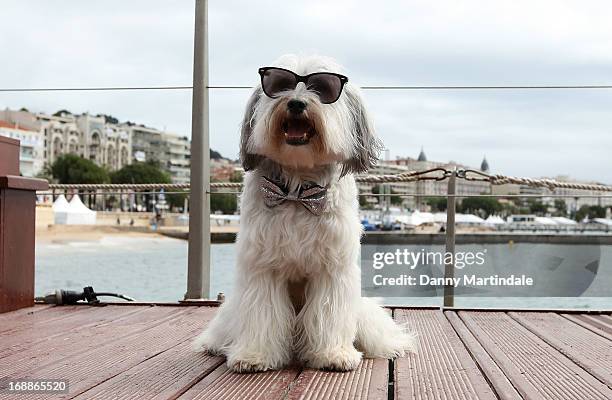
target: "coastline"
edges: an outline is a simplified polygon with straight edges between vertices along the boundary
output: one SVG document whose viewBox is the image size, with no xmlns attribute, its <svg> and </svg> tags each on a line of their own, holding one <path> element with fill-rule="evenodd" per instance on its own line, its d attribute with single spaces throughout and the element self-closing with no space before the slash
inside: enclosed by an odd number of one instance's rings
<svg viewBox="0 0 612 400">
<path fill-rule="evenodd" d="M 48 227 L 36 229 L 36 242 L 45 244 L 50 243 L 83 242 L 97 241 L 104 237 L 111 236 L 117 236 L 137 238 L 138 237 L 163 237 L 159 233 L 140 227 L 117 227 L 92 225 L 94 226 L 80 225 L 63 226 L 53 225 Z"/>
</svg>

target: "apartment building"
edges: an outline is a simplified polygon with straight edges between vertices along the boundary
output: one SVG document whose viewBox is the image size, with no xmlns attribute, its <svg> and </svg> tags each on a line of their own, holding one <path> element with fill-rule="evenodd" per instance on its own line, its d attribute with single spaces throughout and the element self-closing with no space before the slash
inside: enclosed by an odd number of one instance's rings
<svg viewBox="0 0 612 400">
<path fill-rule="evenodd" d="M 429 161 L 423 149 L 420 152 L 416 159 L 408 157 L 391 160 L 381 161 L 368 173 L 375 174 L 396 174 L 409 171 L 422 171 L 434 168 L 452 169 L 453 167 L 467 169 L 478 169 L 484 172 L 489 172 L 489 163 L 485 158 L 481 164 L 480 168 L 473 168 L 451 161 L 447 162 Z M 424 199 L 428 197 L 447 195 L 448 184 L 447 180 L 438 181 L 434 180 L 423 180 L 425 181 L 405 182 L 397 182 L 388 184 L 392 192 L 398 194 L 408 194 L 413 196 L 404 197 L 403 204 L 409 208 L 414 209 L 425 209 Z M 456 193 L 459 195 L 470 195 L 491 194 L 491 183 L 480 181 L 470 181 L 458 179 L 456 183 Z M 359 187 L 362 192 L 371 192 L 374 184 L 360 184 Z"/>
<path fill-rule="evenodd" d="M 174 183 L 189 183 L 190 177 L 190 161 L 191 145 L 190 141 L 187 137 L 178 135 L 139 125 L 123 125 L 130 133 L 132 144 L 132 152 L 134 160 L 143 162 L 146 161 L 155 161 L 159 163 L 161 167 L 169 173 Z"/>
<path fill-rule="evenodd" d="M 42 156 L 43 152 L 43 140 L 39 131 L 19 126 L 18 124 L 10 123 L 0 119 L 0 136 L 3 136 L 19 140 L 20 142 L 20 152 L 19 156 L 20 162 L 20 174 L 29 177 L 33 177 L 40 173 L 44 165 Z"/>
<path fill-rule="evenodd" d="M 51 115 L 43 113 L 33 113 L 23 109 L 18 111 L 6 109 L 0 112 L 4 135 L 23 137 L 22 143 L 24 158 L 24 173 L 35 175 L 46 165 L 51 165 L 62 154 L 76 154 L 112 171 L 117 170 L 136 161 L 156 160 L 171 176 L 174 183 L 189 183 L 190 169 L 190 141 L 187 137 L 131 123 L 117 123 L 112 118 L 102 115 L 92 115 L 88 113 L 74 115 L 64 110 Z M 33 161 L 28 161 L 29 156 Z"/>
</svg>

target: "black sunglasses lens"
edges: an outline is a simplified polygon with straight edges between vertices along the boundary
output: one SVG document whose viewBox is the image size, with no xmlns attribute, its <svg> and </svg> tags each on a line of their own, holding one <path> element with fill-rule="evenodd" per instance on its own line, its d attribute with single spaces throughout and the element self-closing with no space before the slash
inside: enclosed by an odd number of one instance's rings
<svg viewBox="0 0 612 400">
<path fill-rule="evenodd" d="M 308 89 L 316 92 L 322 102 L 327 104 L 335 102 L 340 96 L 342 88 L 342 81 L 337 75 L 325 73 L 311 75 L 308 79 L 307 84 Z"/>
<path fill-rule="evenodd" d="M 263 72 L 262 81 L 263 91 L 270 97 L 275 97 L 281 92 L 294 89 L 297 85 L 297 79 L 291 72 L 279 69 L 268 69 Z"/>
</svg>

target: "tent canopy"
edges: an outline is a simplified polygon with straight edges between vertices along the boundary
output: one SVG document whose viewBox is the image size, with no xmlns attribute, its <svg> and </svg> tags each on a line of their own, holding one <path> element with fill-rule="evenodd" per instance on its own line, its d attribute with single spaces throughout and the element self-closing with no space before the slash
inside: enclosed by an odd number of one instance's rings
<svg viewBox="0 0 612 400">
<path fill-rule="evenodd" d="M 96 212 L 91 210 L 84 205 L 78 195 L 73 196 L 69 203 L 63 195 L 60 195 L 54 203 L 52 207 L 54 214 L 54 220 L 55 224 L 66 225 L 94 225 L 96 222 Z"/>
</svg>

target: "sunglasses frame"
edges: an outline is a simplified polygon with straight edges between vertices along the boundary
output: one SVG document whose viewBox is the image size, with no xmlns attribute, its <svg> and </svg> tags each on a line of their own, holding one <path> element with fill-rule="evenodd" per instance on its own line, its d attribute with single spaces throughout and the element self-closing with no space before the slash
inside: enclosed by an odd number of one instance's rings
<svg viewBox="0 0 612 400">
<path fill-rule="evenodd" d="M 273 70 L 280 70 L 291 73 L 296 79 L 296 87 L 302 81 L 306 86 L 308 80 L 311 76 L 323 74 L 332 75 L 340 79 L 340 89 L 337 97 L 333 101 L 329 102 L 321 102 L 324 104 L 331 104 L 337 101 L 340 97 L 342 93 L 344 86 L 348 81 L 348 77 L 341 74 L 330 72 L 320 71 L 322 72 L 316 72 L 306 75 L 299 75 L 292 71 L 284 68 L 276 67 L 261 67 L 258 71 L 260 77 L 262 90 L 268 97 L 273 98 L 277 98 L 280 96 L 273 96 L 267 93 L 264 87 L 264 76 L 266 71 Z"/>
</svg>

